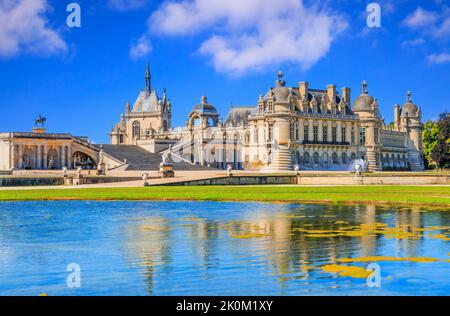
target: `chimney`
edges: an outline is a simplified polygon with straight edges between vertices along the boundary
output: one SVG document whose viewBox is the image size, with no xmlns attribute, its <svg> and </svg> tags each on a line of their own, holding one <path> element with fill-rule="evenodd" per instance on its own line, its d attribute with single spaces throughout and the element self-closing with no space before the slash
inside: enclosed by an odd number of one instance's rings
<svg viewBox="0 0 450 316">
<path fill-rule="evenodd" d="M 327 95 L 330 101 L 334 101 L 336 96 L 336 85 L 335 85 L 332 84 L 327 86 Z"/>
<path fill-rule="evenodd" d="M 399 117 L 400 119 L 400 106 L 397 104 L 395 104 L 394 107 L 394 124 L 397 129 L 400 124 Z"/>
<path fill-rule="evenodd" d="M 343 88 L 342 89 L 342 96 L 345 102 L 351 107 L 351 88 L 345 87 Z"/>
</svg>

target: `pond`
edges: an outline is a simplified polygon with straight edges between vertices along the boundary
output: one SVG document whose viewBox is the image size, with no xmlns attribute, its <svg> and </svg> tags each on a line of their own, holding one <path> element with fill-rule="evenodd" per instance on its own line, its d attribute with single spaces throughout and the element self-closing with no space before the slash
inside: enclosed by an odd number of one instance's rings
<svg viewBox="0 0 450 316">
<path fill-rule="evenodd" d="M 450 295 L 450 212 L 417 207 L 406 208 L 366 205 L 319 205 L 203 202 L 108 202 L 59 201 L 55 202 L 0 202 L 0 295 L 169 295 Z"/>
</svg>

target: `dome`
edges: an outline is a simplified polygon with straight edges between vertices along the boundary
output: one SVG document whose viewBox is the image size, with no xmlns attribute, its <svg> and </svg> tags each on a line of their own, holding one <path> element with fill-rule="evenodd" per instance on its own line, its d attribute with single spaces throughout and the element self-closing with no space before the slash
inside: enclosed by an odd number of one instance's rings
<svg viewBox="0 0 450 316">
<path fill-rule="evenodd" d="M 192 112 L 196 112 L 201 115 L 205 114 L 212 115 L 217 115 L 217 111 L 215 107 L 211 104 L 208 104 L 207 101 L 207 97 L 205 96 L 204 95 L 201 99 L 201 103 L 197 104 L 193 109 Z"/>
<path fill-rule="evenodd" d="M 374 99 L 370 96 L 367 94 L 362 94 L 355 100 L 352 111 L 372 111 L 372 105 L 374 101 Z"/>
<path fill-rule="evenodd" d="M 369 95 L 367 89 L 368 84 L 365 80 L 362 84 L 362 93 L 355 101 L 353 106 L 352 111 L 356 112 L 361 111 L 371 111 L 373 110 L 372 105 L 374 101 L 374 98 Z"/>
<path fill-rule="evenodd" d="M 284 87 L 277 87 L 273 89 L 274 94 L 276 102 L 277 101 L 287 101 L 288 99 L 289 93 L 290 93 L 288 88 Z"/>
<path fill-rule="evenodd" d="M 403 106 L 401 110 L 401 117 L 417 117 L 418 111 L 418 106 L 413 103 L 411 97 L 411 93 L 412 92 L 408 91 L 407 96 L 407 101 Z"/>
</svg>

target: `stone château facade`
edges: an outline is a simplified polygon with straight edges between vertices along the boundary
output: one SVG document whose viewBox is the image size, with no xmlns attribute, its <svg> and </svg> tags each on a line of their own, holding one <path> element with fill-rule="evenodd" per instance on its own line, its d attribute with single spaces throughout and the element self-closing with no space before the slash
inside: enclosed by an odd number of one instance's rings
<svg viewBox="0 0 450 316">
<path fill-rule="evenodd" d="M 297 86 L 288 87 L 280 70 L 274 88 L 269 89 L 264 95 L 260 95 L 255 106 L 232 107 L 224 122 L 215 108 L 204 95 L 199 104 L 195 105 L 189 115 L 186 126 L 171 128 L 172 107 L 165 90 L 161 98 L 151 86 L 150 70 L 147 65 L 145 90 L 141 91 L 132 109 L 128 103 L 119 123 L 111 130 L 110 139 L 112 144 L 129 144 L 138 145 L 154 152 L 170 152 L 172 159 L 219 168 L 225 168 L 230 165 L 235 169 L 255 169 L 268 172 L 293 170 L 296 164 L 300 170 L 353 170 L 355 162 L 364 166 L 368 171 L 401 170 L 420 171 L 424 169 L 422 147 L 422 138 L 421 109 L 412 102 L 410 91 L 404 104 L 394 106 L 394 123 L 387 126 L 379 111 L 378 100 L 369 94 L 367 82 L 363 82 L 362 91 L 352 105 L 350 88 L 343 88 L 341 95 L 337 90 L 335 85 L 329 85 L 324 90 L 310 88 L 308 82 L 300 82 Z"/>
</svg>

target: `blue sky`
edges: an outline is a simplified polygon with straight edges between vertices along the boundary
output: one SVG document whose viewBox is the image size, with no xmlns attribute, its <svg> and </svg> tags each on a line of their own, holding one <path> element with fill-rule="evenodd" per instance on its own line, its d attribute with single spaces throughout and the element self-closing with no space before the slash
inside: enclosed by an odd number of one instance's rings
<svg viewBox="0 0 450 316">
<path fill-rule="evenodd" d="M 450 78 L 450 4 L 445 1 L 378 1 L 381 8 L 381 28 L 367 28 L 366 23 L 366 5 L 373 1 L 323 1 L 319 7 L 312 1 L 286 0 L 281 4 L 274 0 L 219 1 L 93 0 L 64 1 L 48 0 L 0 0 L 0 100 L 2 108 L 1 131 L 31 131 L 34 119 L 40 112 L 48 118 L 48 132 L 65 132 L 88 136 L 95 142 L 107 143 L 109 129 L 118 121 L 127 101 L 134 102 L 140 89 L 144 87 L 145 64 L 150 62 L 153 79 L 152 84 L 160 93 L 166 87 L 173 106 L 173 126 L 184 125 L 189 111 L 205 94 L 224 117 L 231 105 L 253 105 L 275 82 L 277 69 L 282 68 L 288 85 L 296 85 L 301 81 L 309 81 L 311 88 L 325 88 L 327 84 L 335 83 L 339 90 L 344 86 L 352 87 L 352 100 L 359 96 L 361 80 L 369 82 L 369 93 L 378 99 L 381 111 L 388 124 L 392 119 L 392 106 L 396 103 L 404 104 L 408 88 L 413 92 L 413 101 L 422 107 L 424 120 L 437 118 L 440 112 L 449 110 L 450 90 L 447 85 Z M 66 6 L 73 1 L 81 5 L 81 28 L 68 28 Z"/>
</svg>

